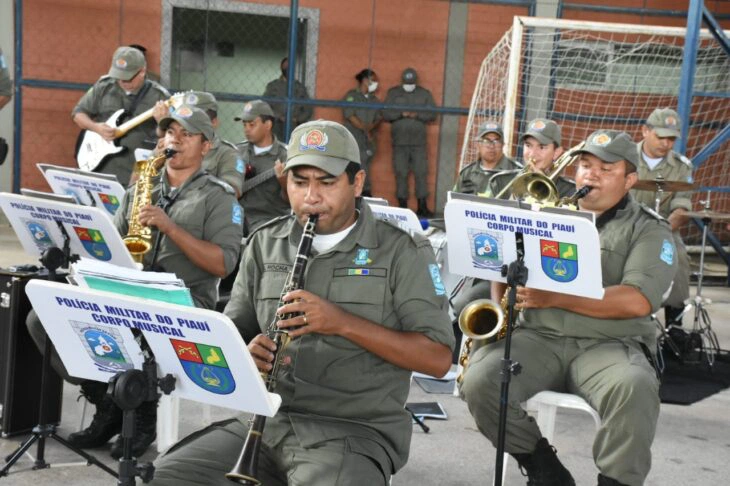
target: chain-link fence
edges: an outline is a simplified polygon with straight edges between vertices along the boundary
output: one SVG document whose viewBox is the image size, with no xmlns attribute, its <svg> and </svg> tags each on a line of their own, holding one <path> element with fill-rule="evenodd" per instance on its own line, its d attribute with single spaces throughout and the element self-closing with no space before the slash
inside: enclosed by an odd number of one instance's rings
<svg viewBox="0 0 730 486">
<path fill-rule="evenodd" d="M 147 49 L 148 71 L 173 92 L 192 89 L 214 92 L 219 101 L 219 134 L 233 143 L 245 138 L 241 125 L 233 120 L 247 100 L 262 97 L 285 108 L 287 101 L 313 108 L 312 117 L 343 121 L 345 107 L 384 109 L 389 88 L 403 85 L 401 75 L 408 66 L 418 71 L 418 85 L 430 91 L 436 103 L 432 108 L 417 107 L 413 110 L 432 110 L 440 116 L 426 128 L 429 206 L 442 207 L 457 175 L 469 106 L 482 61 L 512 24 L 513 17 L 540 14 L 547 6 L 558 16 L 562 2 L 532 0 L 456 1 L 434 0 L 351 0 L 308 0 L 293 2 L 298 18 L 295 42 L 290 42 L 292 5 L 272 0 L 245 1 L 227 0 L 76 0 L 72 5 L 67 2 L 28 0 L 19 2 L 22 72 L 19 79 L 22 97 L 20 186 L 41 188 L 44 184 L 34 164 L 41 161 L 73 166 L 77 130 L 69 115 L 84 90 L 109 70 L 111 56 L 118 45 L 139 44 Z M 372 130 L 375 154 L 370 171 L 374 194 L 395 202 L 395 182 L 392 160 L 391 125 L 384 121 Z M 644 13 L 603 6 L 604 11 L 564 9 L 563 14 L 586 20 L 645 21 Z M 350 90 L 368 89 L 354 78 L 365 67 L 377 73 L 378 85 L 367 103 L 348 101 Z M 289 100 L 280 63 L 293 52 L 295 79 L 306 92 L 295 90 Z M 651 17 L 653 23 L 682 24 L 687 20 L 670 14 Z M 716 2 L 706 6 L 721 19 L 730 12 L 730 5 Z"/>
</svg>

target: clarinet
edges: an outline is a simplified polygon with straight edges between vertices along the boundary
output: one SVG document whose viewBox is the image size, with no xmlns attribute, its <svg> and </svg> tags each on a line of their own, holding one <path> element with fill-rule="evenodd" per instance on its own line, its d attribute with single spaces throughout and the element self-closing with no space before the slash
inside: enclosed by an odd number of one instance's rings
<svg viewBox="0 0 730 486">
<path fill-rule="evenodd" d="M 249 424 L 249 430 L 238 460 L 235 466 L 225 477 L 241 485 L 253 486 L 261 484 L 257 477 L 258 462 L 266 416 L 255 414 L 251 418 Z M 283 297 L 291 291 L 303 288 L 305 270 L 311 251 L 313 237 L 318 215 L 314 214 L 309 216 L 304 228 L 292 269 L 288 276 L 279 301 L 279 308 L 284 304 Z M 291 340 L 288 330 L 282 330 L 278 328 L 279 321 L 295 317 L 299 313 L 288 313 L 273 318 L 267 329 L 267 336 L 275 342 L 276 348 L 272 369 L 267 373 L 261 373 L 268 392 L 273 392 L 276 387 L 279 370 L 283 360 L 283 353 Z"/>
</svg>

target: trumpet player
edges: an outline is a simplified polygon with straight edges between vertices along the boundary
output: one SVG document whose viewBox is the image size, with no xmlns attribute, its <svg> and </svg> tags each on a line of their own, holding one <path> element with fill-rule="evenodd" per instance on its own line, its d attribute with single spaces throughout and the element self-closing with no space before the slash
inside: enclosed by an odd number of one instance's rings
<svg viewBox="0 0 730 486">
<path fill-rule="evenodd" d="M 530 288 L 517 289 L 518 328 L 512 338 L 512 356 L 522 364 L 522 372 L 512 377 L 508 405 L 505 448 L 516 460 L 531 484 L 563 486 L 576 484 L 570 473 L 559 461 L 555 450 L 542 435 L 534 421 L 519 404 L 543 389 L 576 394 L 584 398 L 601 415 L 602 423 L 593 443 L 593 456 L 600 473 L 597 480 L 599 486 L 642 485 L 650 469 L 652 443 L 659 411 L 659 381 L 653 364 L 656 347 L 655 328 L 650 316 L 658 308 L 676 270 L 676 252 L 669 224 L 632 198 L 628 191 L 637 180 L 638 149 L 625 132 L 600 130 L 591 134 L 581 150 L 576 175 L 576 186 L 593 188 L 578 203 L 581 209 L 595 214 L 602 252 L 602 275 L 605 292 L 603 299 L 590 299 Z M 504 355 L 504 340 L 477 349 L 470 358 L 461 386 L 461 391 L 480 430 L 493 443 L 497 442 L 500 390 L 500 361 Z M 501 295 L 505 286 L 494 284 L 493 295 Z"/>
<path fill-rule="evenodd" d="M 412 369 L 441 377 L 450 367 L 454 336 L 444 307 L 445 294 L 428 240 L 375 219 L 367 204 L 359 204 L 366 173 L 360 168 L 358 144 L 350 132 L 339 123 L 320 120 L 299 125 L 292 134 L 284 170 L 293 214 L 275 219 L 257 228 L 248 239 L 226 313 L 240 330 L 259 369 L 268 373 L 277 350 L 265 332 L 276 315 L 294 315 L 279 321 L 279 328 L 289 330 L 292 340 L 286 348 L 276 390 L 283 400 L 277 415 L 267 420 L 258 462 L 258 481 L 266 485 L 388 485 L 391 475 L 406 463 L 412 430 L 410 413 L 404 410 Z M 212 425 L 190 437 L 157 460 L 154 485 L 230 485 L 225 475 L 234 468 L 248 430 L 247 420 L 239 417 Z M 319 214 L 302 289 L 280 295 L 294 262 L 304 223 L 311 214 Z M 286 303 L 277 309 L 280 298 Z"/>
<path fill-rule="evenodd" d="M 523 155 L 526 169 L 535 172 L 540 172 L 548 176 L 554 162 L 563 154 L 564 150 L 561 145 L 561 128 L 555 121 L 543 118 L 538 118 L 531 121 L 528 125 L 527 131 L 521 136 L 520 140 L 523 146 Z M 485 196 L 490 197 L 495 197 L 519 174 L 521 170 L 512 170 L 499 173 L 491 178 Z M 556 178 L 555 183 L 560 197 L 570 197 L 575 191 L 575 182 L 561 175 Z M 511 192 L 500 196 L 505 199 L 509 199 Z"/>
<path fill-rule="evenodd" d="M 219 280 L 232 271 L 239 256 L 243 228 L 241 209 L 229 185 L 209 175 L 201 169 L 202 161 L 210 147 L 214 132 L 207 114 L 198 108 L 183 105 L 172 114 L 160 120 L 159 126 L 164 132 L 164 146 L 175 150 L 175 154 L 169 159 L 157 179 L 151 181 L 153 204 L 139 209 L 138 216 L 140 224 L 153 228 L 152 237 L 153 247 L 144 256 L 145 268 L 175 273 L 187 286 L 197 307 L 214 309 L 218 295 L 217 288 Z M 81 392 L 96 409 L 92 422 L 86 429 L 68 435 L 68 443 L 80 448 L 101 447 L 122 430 L 122 411 L 105 392 L 108 384 L 71 377 L 54 351 L 52 363 L 57 372 L 67 381 L 81 386 Z M 131 441 L 132 453 L 136 458 L 143 454 L 156 437 L 156 402 L 144 402 L 135 411 L 135 434 Z M 126 234 L 132 212 L 135 186 L 128 190 L 114 219 L 115 225 L 121 234 Z M 30 334 L 42 352 L 47 336 L 35 313 L 31 313 L 27 321 Z M 123 442 L 120 434 L 109 452 L 116 460 L 123 455 Z M 159 244 L 153 244 L 159 234 Z"/>
</svg>

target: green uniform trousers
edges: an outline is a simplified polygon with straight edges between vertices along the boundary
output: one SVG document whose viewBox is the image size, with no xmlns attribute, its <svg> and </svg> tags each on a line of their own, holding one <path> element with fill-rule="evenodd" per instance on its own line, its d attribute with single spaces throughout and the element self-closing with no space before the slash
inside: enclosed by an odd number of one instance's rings
<svg viewBox="0 0 730 486">
<path fill-rule="evenodd" d="M 420 145 L 393 145 L 393 165 L 396 178 L 396 197 L 399 199 L 406 199 L 409 197 L 408 182 L 408 177 L 409 171 L 413 171 L 415 180 L 415 190 L 417 199 L 423 199 L 428 196 L 427 179 L 428 158 L 425 144 Z"/>
<path fill-rule="evenodd" d="M 350 448 L 347 439 L 326 441 L 309 448 L 302 447 L 294 432 L 290 431 L 274 449 L 262 444 L 258 467 L 258 478 L 264 486 L 385 486 L 389 484 L 390 473 L 384 474 L 379 465 L 366 456 L 358 453 Z M 225 476 L 236 464 L 249 428 L 236 418 L 216 423 L 185 438 L 155 461 L 155 477 L 149 484 L 153 486 L 184 486 L 189 485 L 228 486 L 232 484 Z"/>
<path fill-rule="evenodd" d="M 638 344 L 633 341 L 604 340 L 549 337 L 528 329 L 518 329 L 512 336 L 511 358 L 522 365 L 522 373 L 512 377 L 509 390 L 505 450 L 510 453 L 532 453 L 541 434 L 533 418 L 528 416 L 520 404 L 540 391 L 547 390 L 576 394 L 585 399 L 601 416 L 602 424 L 593 443 L 593 455 L 597 466 L 602 474 L 630 486 L 642 485 L 650 469 L 651 463 L 650 447 L 654 437 L 660 404 L 658 392 L 659 382 L 655 371 Z M 501 380 L 500 371 L 504 350 L 504 340 L 479 348 L 471 356 L 461 387 L 461 391 L 480 430 L 493 444 L 497 443 L 499 417 Z"/>
</svg>

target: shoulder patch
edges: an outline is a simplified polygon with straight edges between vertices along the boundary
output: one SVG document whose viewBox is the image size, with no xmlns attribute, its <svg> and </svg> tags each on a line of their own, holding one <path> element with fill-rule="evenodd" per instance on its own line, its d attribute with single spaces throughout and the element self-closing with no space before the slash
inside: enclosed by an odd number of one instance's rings
<svg viewBox="0 0 730 486">
<path fill-rule="evenodd" d="M 208 180 L 213 183 L 223 188 L 226 193 L 230 194 L 235 196 L 235 192 L 236 193 L 234 189 L 231 185 L 224 181 L 210 174 L 206 174 L 208 175 Z"/>
<path fill-rule="evenodd" d="M 239 201 L 232 201 L 232 223 L 241 226 L 243 223 L 243 212 L 242 208 L 238 202 Z"/>
<path fill-rule="evenodd" d="M 668 239 L 664 239 L 662 245 L 660 253 L 660 259 L 668 265 L 672 265 L 674 261 L 675 248 L 673 242 L 669 241 Z"/>
<path fill-rule="evenodd" d="M 437 264 L 431 263 L 429 266 L 429 271 L 434 287 L 436 295 L 446 295 L 446 290 L 440 275 L 440 270 Z"/>
</svg>

